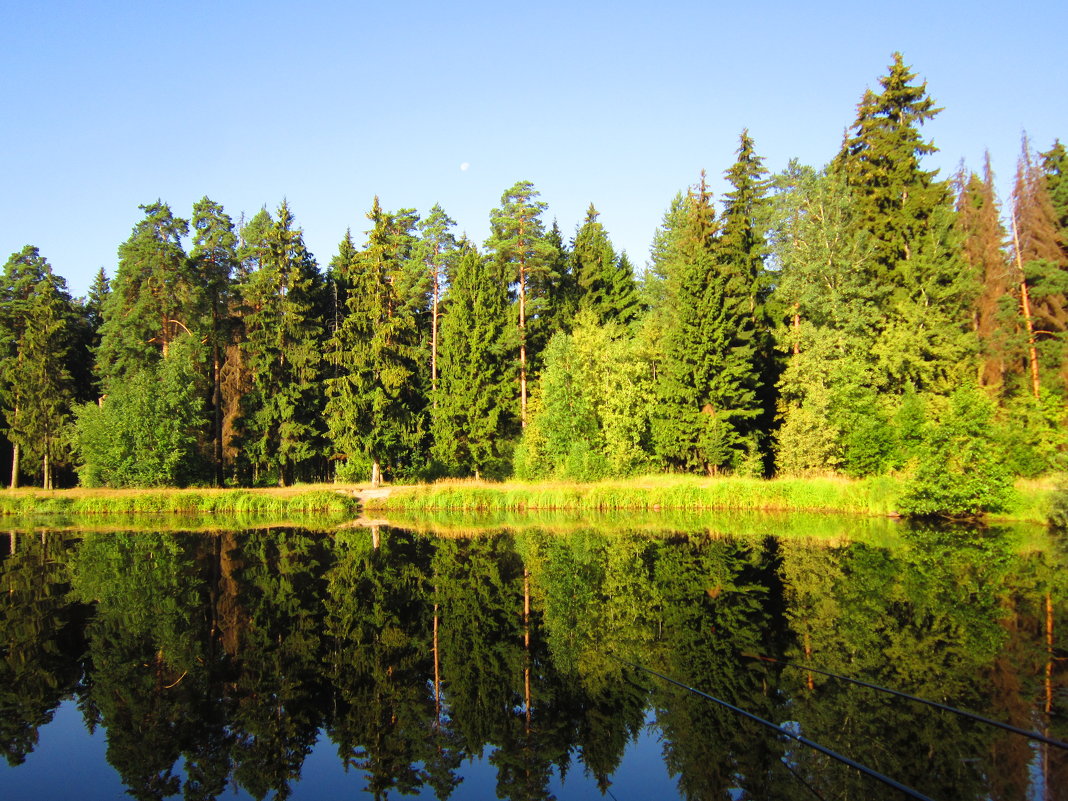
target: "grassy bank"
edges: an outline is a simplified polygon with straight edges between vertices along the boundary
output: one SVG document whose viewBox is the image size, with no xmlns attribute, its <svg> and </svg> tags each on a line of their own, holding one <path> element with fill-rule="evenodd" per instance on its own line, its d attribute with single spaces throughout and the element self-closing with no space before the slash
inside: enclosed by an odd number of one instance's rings
<svg viewBox="0 0 1068 801">
<path fill-rule="evenodd" d="M 71 517 L 92 517 L 114 515 L 176 514 L 181 515 L 226 515 L 283 518 L 312 514 L 352 516 L 358 511 L 357 500 L 349 493 L 342 494 L 330 489 L 215 490 L 211 489 L 197 490 L 160 489 L 156 490 L 76 490 L 45 491 L 24 490 L 0 492 L 0 516 L 23 517 L 45 515 L 59 515 Z"/>
<path fill-rule="evenodd" d="M 589 484 L 551 483 L 526 484 L 522 483 L 444 482 L 431 485 L 394 488 L 388 498 L 367 500 L 367 510 L 403 510 L 407 512 L 427 510 L 489 511 L 496 512 L 542 510 L 600 511 L 623 510 L 642 511 L 677 510 L 809 511 L 883 515 L 893 515 L 902 482 L 891 478 L 879 478 L 857 481 L 827 478 L 770 480 L 731 478 L 710 479 L 692 476 L 664 475 Z"/>
<path fill-rule="evenodd" d="M 897 516 L 898 502 L 904 489 L 903 478 L 877 477 L 861 480 L 834 478 L 807 478 L 763 480 L 731 477 L 712 479 L 692 476 L 664 475 L 588 484 L 559 483 L 493 483 L 465 481 L 446 482 L 410 487 L 395 487 L 387 498 L 368 499 L 364 507 L 369 511 L 402 511 L 409 514 L 436 511 L 489 512 L 495 513 L 552 510 L 608 512 L 613 511 L 713 510 L 840 513 L 887 516 Z M 1054 488 L 1034 483 L 1018 484 L 1011 507 L 991 520 L 1047 522 Z"/>
</svg>

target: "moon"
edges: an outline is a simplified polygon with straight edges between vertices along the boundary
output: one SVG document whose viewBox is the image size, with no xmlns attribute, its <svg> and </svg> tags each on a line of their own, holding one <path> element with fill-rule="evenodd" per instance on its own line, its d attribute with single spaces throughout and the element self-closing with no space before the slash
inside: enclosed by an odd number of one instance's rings
<svg viewBox="0 0 1068 801">
<path fill-rule="evenodd" d="M 460 170 L 464 172 L 468 170 L 470 166 L 469 162 L 464 161 L 460 165 Z"/>
</svg>

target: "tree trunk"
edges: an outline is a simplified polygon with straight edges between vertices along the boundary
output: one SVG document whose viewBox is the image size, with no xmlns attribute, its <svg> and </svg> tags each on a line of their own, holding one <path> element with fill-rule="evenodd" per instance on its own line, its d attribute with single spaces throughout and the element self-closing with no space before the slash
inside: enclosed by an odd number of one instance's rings
<svg viewBox="0 0 1068 801">
<path fill-rule="evenodd" d="M 46 447 L 43 459 L 43 471 L 42 484 L 44 490 L 53 490 L 52 474 L 48 451 Z"/>
<path fill-rule="evenodd" d="M 530 626 L 530 594 L 529 571 L 524 568 L 524 601 L 523 616 L 525 660 L 524 677 L 524 697 L 526 724 L 526 732 L 529 736 L 532 714 L 531 681 L 531 658 L 530 647 L 531 643 Z"/>
<path fill-rule="evenodd" d="M 1040 388 L 1039 369 L 1033 322 L 1031 314 L 1029 294 L 1021 256 L 1015 214 L 1011 218 L 1013 238 L 1016 262 L 1020 275 L 1021 299 L 1021 305 L 1028 337 L 1028 355 L 1031 372 L 1033 396 L 1037 399 L 1040 395 Z"/>
<path fill-rule="evenodd" d="M 18 481 L 19 475 L 19 465 L 20 447 L 18 443 L 13 443 L 13 449 L 12 464 L 10 485 L 10 489 L 17 489 L 19 485 Z M 14 413 L 17 415 L 17 405 Z"/>
<path fill-rule="evenodd" d="M 381 481 L 381 468 L 379 460 L 376 458 L 372 460 L 371 488 L 379 488 Z"/>
<path fill-rule="evenodd" d="M 216 340 L 213 344 L 213 393 L 212 397 L 214 430 L 214 480 L 215 486 L 222 486 L 224 480 L 223 469 L 223 425 L 222 421 L 221 358 L 219 345 Z"/>
<path fill-rule="evenodd" d="M 439 308 L 440 278 L 437 262 L 438 250 L 435 246 L 433 269 L 432 327 L 431 358 L 432 407 L 437 409 L 437 398 L 436 394 L 437 384 L 437 363 Z"/>
</svg>

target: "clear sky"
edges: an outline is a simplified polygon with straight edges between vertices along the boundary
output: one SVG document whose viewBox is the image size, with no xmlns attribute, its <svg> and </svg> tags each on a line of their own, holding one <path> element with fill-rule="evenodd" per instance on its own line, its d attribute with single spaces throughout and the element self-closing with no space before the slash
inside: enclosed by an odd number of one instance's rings
<svg viewBox="0 0 1068 801">
<path fill-rule="evenodd" d="M 653 234 L 673 196 L 707 170 L 718 193 L 744 127 L 773 172 L 793 158 L 818 167 L 834 156 L 865 88 L 874 87 L 899 49 L 944 111 L 924 131 L 942 151 L 927 163 L 951 174 L 962 159 L 977 170 L 989 148 L 1003 193 L 1008 190 L 1025 128 L 1039 151 L 1068 136 L 1063 34 L 1068 28 L 1068 3 L 1058 0 L 1025 3 L 1018 12 L 994 2 L 681 2 L 443 2 L 157 2 L 7 2 L 0 4 L 0 89 L 3 112 L 0 142 L 0 256 L 36 244 L 76 295 L 84 293 L 98 267 L 114 275 L 117 248 L 141 216 L 137 206 L 161 199 L 187 219 L 194 201 L 207 194 L 236 219 L 287 198 L 314 256 L 325 266 L 349 226 L 361 244 L 373 195 L 388 209 L 413 207 L 424 213 L 437 201 L 480 244 L 489 233 L 488 213 L 516 180 L 532 180 L 568 238 L 593 201 L 617 249 L 626 249 L 637 267 L 644 265 Z"/>
</svg>

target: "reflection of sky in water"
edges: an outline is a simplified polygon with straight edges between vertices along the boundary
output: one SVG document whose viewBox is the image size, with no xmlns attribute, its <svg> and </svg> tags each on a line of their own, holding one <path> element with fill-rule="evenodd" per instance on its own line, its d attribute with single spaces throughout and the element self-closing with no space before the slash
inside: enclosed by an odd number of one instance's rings
<svg viewBox="0 0 1068 801">
<path fill-rule="evenodd" d="M 106 735 L 103 726 L 90 735 L 74 702 L 65 700 L 56 711 L 53 721 L 39 730 L 39 743 L 23 764 L 15 769 L 0 761 L 0 797 L 6 801 L 49 801 L 76 798 L 80 801 L 107 801 L 130 798 L 116 771 L 106 761 Z M 574 757 L 563 783 L 555 768 L 548 789 L 558 799 L 581 801 L 588 799 L 624 801 L 673 798 L 677 792 L 675 781 L 668 776 L 663 760 L 660 734 L 650 713 L 637 741 L 629 744 L 617 772 L 612 776 L 608 794 L 602 795 L 593 777 L 584 775 L 583 767 Z M 372 798 L 371 794 L 361 792 L 365 786 L 364 774 L 358 770 L 345 771 L 334 744 L 321 732 L 318 741 L 303 764 L 300 781 L 292 785 L 292 801 L 328 801 L 332 799 Z M 458 771 L 464 778 L 451 797 L 457 801 L 472 799 L 496 799 L 496 768 L 488 761 L 493 749 L 487 748 L 482 759 L 463 762 Z M 425 787 L 416 795 L 389 794 L 389 798 L 433 801 L 436 797 L 432 789 Z M 250 799 L 249 794 L 230 785 L 218 799 Z"/>
</svg>

